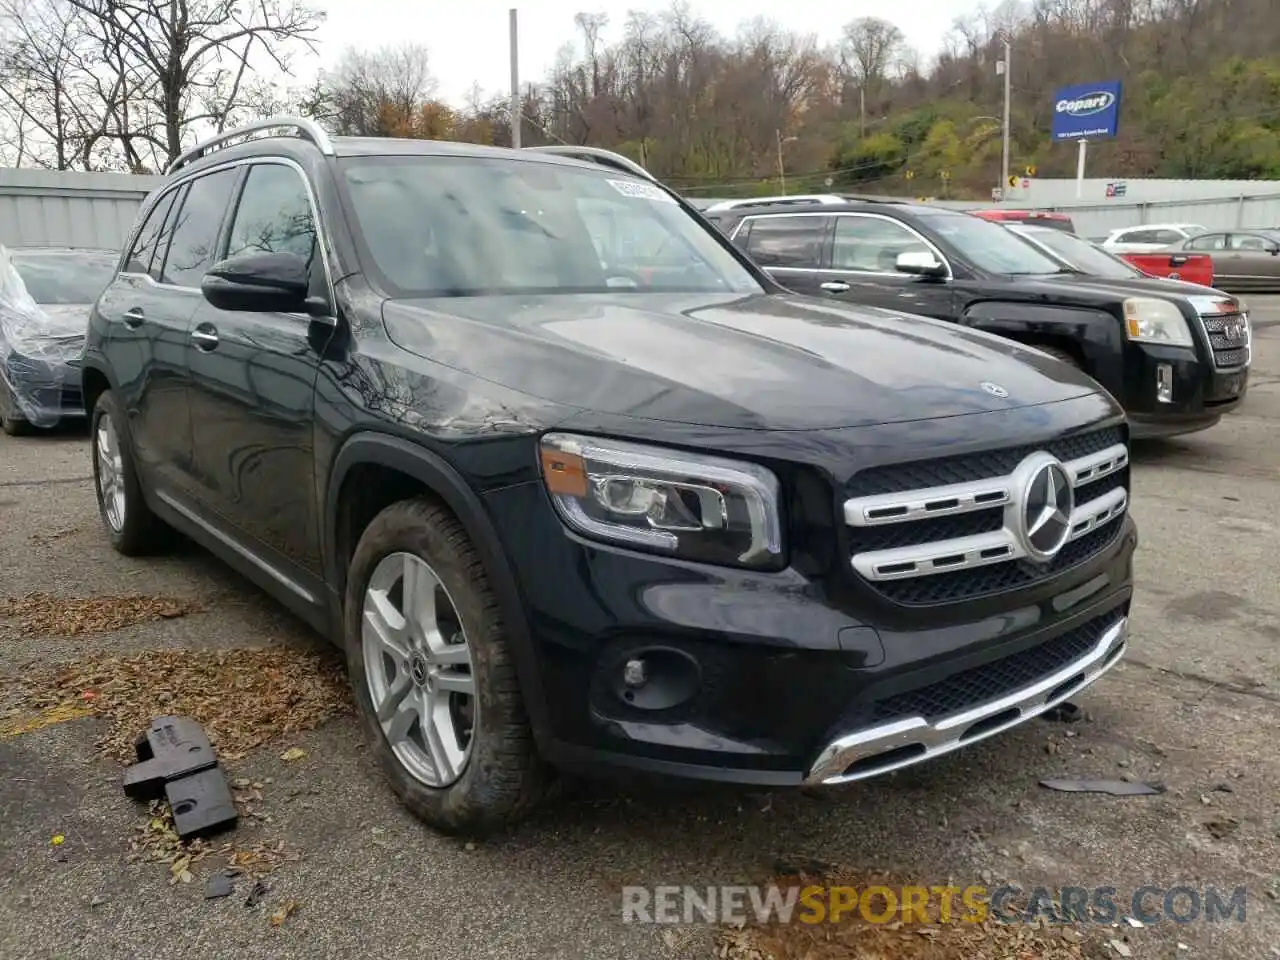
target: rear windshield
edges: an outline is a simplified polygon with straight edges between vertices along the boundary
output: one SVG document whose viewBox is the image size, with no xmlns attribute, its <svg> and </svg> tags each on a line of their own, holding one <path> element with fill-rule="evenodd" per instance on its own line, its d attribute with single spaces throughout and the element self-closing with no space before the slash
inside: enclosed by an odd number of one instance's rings
<svg viewBox="0 0 1280 960">
<path fill-rule="evenodd" d="M 756 277 L 718 239 L 657 186 L 624 174 L 542 161 L 439 156 L 353 157 L 341 161 L 345 196 L 357 220 L 362 258 L 397 296 L 465 296 L 516 293 L 675 292 L 762 292 Z"/>
<path fill-rule="evenodd" d="M 94 252 L 12 251 L 11 259 L 28 292 L 37 304 L 92 304 L 113 279 L 117 257 L 113 254 Z"/>
</svg>

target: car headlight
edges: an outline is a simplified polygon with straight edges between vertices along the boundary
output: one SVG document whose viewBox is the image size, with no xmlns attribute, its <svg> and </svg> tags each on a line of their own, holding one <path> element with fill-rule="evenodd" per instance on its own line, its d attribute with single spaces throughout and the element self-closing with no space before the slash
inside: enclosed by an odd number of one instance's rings
<svg viewBox="0 0 1280 960">
<path fill-rule="evenodd" d="M 1123 303 L 1127 337 L 1131 340 L 1172 345 L 1191 346 L 1193 342 L 1186 319 L 1176 305 L 1170 301 L 1147 298 L 1128 298 Z"/>
<path fill-rule="evenodd" d="M 554 433 L 541 440 L 541 464 L 545 485 L 563 521 L 572 529 L 588 537 L 708 563 L 759 568 L 777 568 L 782 558 L 778 481 L 771 471 L 754 464 L 591 437 Z"/>
</svg>

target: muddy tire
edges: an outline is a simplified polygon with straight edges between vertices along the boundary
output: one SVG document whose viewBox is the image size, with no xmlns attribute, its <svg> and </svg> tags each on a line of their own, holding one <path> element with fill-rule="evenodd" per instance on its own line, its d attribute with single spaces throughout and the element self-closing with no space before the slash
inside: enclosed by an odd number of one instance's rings
<svg viewBox="0 0 1280 960">
<path fill-rule="evenodd" d="M 420 498 L 395 503 L 378 514 L 361 536 L 350 567 L 345 598 L 345 636 L 349 673 L 366 736 L 396 795 L 418 819 L 447 834 L 482 835 L 518 822 L 544 795 L 549 777 L 536 752 L 501 611 L 478 555 L 457 518 L 434 499 Z"/>
</svg>

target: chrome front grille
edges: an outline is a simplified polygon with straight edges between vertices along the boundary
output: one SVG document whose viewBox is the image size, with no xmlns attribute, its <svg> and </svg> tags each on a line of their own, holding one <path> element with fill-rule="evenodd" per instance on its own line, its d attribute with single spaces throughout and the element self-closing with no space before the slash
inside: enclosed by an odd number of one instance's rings
<svg viewBox="0 0 1280 960">
<path fill-rule="evenodd" d="M 1247 313 L 1233 311 L 1224 313 L 1201 314 L 1200 319 L 1213 354 L 1215 367 L 1225 369 L 1243 366 L 1249 363 L 1251 358 L 1251 332 Z"/>
<path fill-rule="evenodd" d="M 851 490 L 882 490 L 848 498 L 843 507 L 852 545 L 851 567 L 864 582 L 889 600 L 906 605 L 952 603 L 1021 588 L 1052 577 L 1092 557 L 1110 545 L 1119 532 L 1128 501 L 1128 450 L 1120 429 L 1108 429 L 1052 442 L 1041 447 L 1023 447 L 884 468 L 854 478 Z M 1059 542 L 1047 553 L 1032 542 L 1027 518 L 1034 476 L 1051 463 L 1060 467 L 1072 494 L 1069 518 L 1064 507 L 1060 519 L 1066 520 Z M 919 488 L 901 489 L 890 479 L 894 474 L 951 481 Z"/>
</svg>

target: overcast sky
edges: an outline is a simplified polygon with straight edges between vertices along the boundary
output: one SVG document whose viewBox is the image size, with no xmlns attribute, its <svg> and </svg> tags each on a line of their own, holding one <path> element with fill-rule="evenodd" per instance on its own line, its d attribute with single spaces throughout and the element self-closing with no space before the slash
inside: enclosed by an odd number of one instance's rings
<svg viewBox="0 0 1280 960">
<path fill-rule="evenodd" d="M 347 44 L 369 49 L 405 41 L 421 42 L 429 48 L 441 98 L 460 106 L 473 83 L 478 82 L 487 94 L 509 89 L 508 11 L 513 5 L 519 8 L 521 81 L 542 80 L 564 42 L 578 39 L 573 19 L 576 12 L 608 10 L 611 18 L 606 37 L 612 42 L 620 37 L 627 9 L 660 12 L 671 7 L 670 0 L 526 0 L 460 0 L 457 5 L 413 4 L 400 0 L 327 0 L 328 20 L 322 31 L 324 60 L 332 62 Z M 796 32 L 816 34 L 821 43 L 836 40 L 844 23 L 860 15 L 882 16 L 895 22 L 903 30 L 908 42 L 927 58 L 935 53 L 955 17 L 976 8 L 977 0 L 898 0 L 887 10 L 886 5 L 846 7 L 821 0 L 787 0 L 783 3 L 754 0 L 694 0 L 693 9 L 722 33 L 732 35 L 741 22 L 763 15 Z"/>
</svg>

